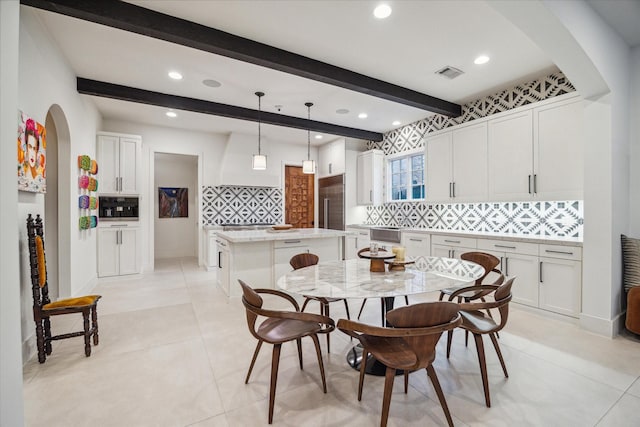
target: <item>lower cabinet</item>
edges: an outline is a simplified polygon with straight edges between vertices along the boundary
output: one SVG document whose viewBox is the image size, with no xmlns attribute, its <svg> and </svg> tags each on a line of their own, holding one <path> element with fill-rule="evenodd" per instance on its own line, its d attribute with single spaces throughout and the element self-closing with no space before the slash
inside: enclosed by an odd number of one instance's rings
<svg viewBox="0 0 640 427">
<path fill-rule="evenodd" d="M 368 229 L 354 228 L 347 228 L 346 230 L 349 234 L 345 238 L 344 259 L 354 259 L 358 258 L 357 252 L 361 249 L 369 247 L 370 243 L 370 233 Z"/>
<path fill-rule="evenodd" d="M 273 243 L 274 264 L 273 273 L 273 287 L 277 287 L 276 285 L 278 278 L 293 270 L 289 262 L 293 256 L 302 253 L 313 253 L 319 257 L 319 262 L 333 261 L 341 259 L 340 239 L 336 238 L 329 238 L 325 239 L 298 239 L 275 241 Z"/>
<path fill-rule="evenodd" d="M 570 316 L 578 317 L 581 310 L 581 291 L 582 275 L 581 248 L 549 245 L 540 245 L 539 272 L 539 307 L 551 311 Z"/>
<path fill-rule="evenodd" d="M 476 251 L 477 239 L 473 238 L 441 235 L 431 235 L 431 256 L 453 258 L 460 258 L 461 253 Z"/>
<path fill-rule="evenodd" d="M 126 225 L 115 225 L 108 227 L 98 227 L 98 241 L 98 277 L 106 277 L 123 275 L 136 274 L 140 272 L 140 247 L 139 228 Z"/>
<path fill-rule="evenodd" d="M 405 256 L 415 257 L 420 256 L 430 256 L 431 252 L 431 239 L 429 234 L 418 233 L 414 233 L 402 232 L 402 244 L 405 248 Z"/>
</svg>

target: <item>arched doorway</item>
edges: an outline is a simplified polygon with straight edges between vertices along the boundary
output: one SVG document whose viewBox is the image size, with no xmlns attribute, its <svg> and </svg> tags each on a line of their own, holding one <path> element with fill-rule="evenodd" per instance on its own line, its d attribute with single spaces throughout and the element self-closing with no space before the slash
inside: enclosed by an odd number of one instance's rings
<svg viewBox="0 0 640 427">
<path fill-rule="evenodd" d="M 47 270 L 50 296 L 52 300 L 71 296 L 71 274 L 70 264 L 71 242 L 71 199 L 70 134 L 67 119 L 60 105 L 55 104 L 50 107 L 46 117 L 45 126 L 47 133 L 47 159 L 46 168 L 47 190 L 45 195 L 44 212 L 46 236 Z"/>
</svg>

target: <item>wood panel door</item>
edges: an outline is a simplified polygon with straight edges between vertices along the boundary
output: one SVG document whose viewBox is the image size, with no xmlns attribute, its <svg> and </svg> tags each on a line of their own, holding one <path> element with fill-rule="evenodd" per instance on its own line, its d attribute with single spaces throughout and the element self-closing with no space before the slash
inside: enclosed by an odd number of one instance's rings
<svg viewBox="0 0 640 427">
<path fill-rule="evenodd" d="M 314 228 L 314 174 L 303 174 L 302 167 L 292 166 L 285 166 L 285 223 L 293 225 L 296 228 Z"/>
</svg>

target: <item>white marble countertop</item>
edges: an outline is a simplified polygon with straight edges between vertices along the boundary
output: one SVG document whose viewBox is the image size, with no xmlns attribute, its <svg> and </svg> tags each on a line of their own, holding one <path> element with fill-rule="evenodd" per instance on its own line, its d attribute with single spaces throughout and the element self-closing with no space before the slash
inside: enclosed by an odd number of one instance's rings
<svg viewBox="0 0 640 427">
<path fill-rule="evenodd" d="M 369 272 L 370 260 L 359 259 L 326 262 L 289 272 L 277 280 L 277 286 L 285 291 L 303 295 L 339 298 L 359 298 L 388 297 L 415 294 L 436 291 L 447 288 L 470 285 L 484 273 L 484 268 L 474 263 L 450 258 L 430 257 L 415 257 L 415 264 L 408 265 L 404 271 L 381 272 Z"/>
<path fill-rule="evenodd" d="M 485 232 L 469 232 L 457 230 L 438 230 L 423 228 L 406 228 L 402 227 L 399 231 L 403 232 L 420 233 L 434 235 L 444 235 L 456 237 L 474 237 L 486 239 L 517 241 L 541 244 L 552 244 L 581 247 L 583 242 L 583 238 L 566 237 L 546 236 L 523 234 L 504 234 Z M 362 224 L 349 224 L 347 228 L 359 228 L 365 230 L 378 227 L 385 228 L 381 226 Z"/>
<path fill-rule="evenodd" d="M 221 231 L 217 233 L 218 236 L 227 240 L 233 243 L 241 243 L 261 241 L 272 241 L 281 240 L 304 239 L 329 238 L 341 237 L 347 234 L 345 231 L 339 230 L 312 228 L 304 228 L 300 229 L 294 229 L 278 231 L 272 230 L 250 230 L 228 231 Z"/>
</svg>

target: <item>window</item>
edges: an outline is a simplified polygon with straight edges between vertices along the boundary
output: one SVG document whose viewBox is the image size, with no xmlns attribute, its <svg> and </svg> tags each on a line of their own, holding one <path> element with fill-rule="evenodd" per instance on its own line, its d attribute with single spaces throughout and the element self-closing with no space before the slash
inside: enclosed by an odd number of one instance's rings
<svg viewBox="0 0 640 427">
<path fill-rule="evenodd" d="M 390 177 L 391 201 L 404 200 L 421 200 L 425 198 L 424 174 L 424 153 L 404 156 L 388 160 L 388 174 Z"/>
</svg>

